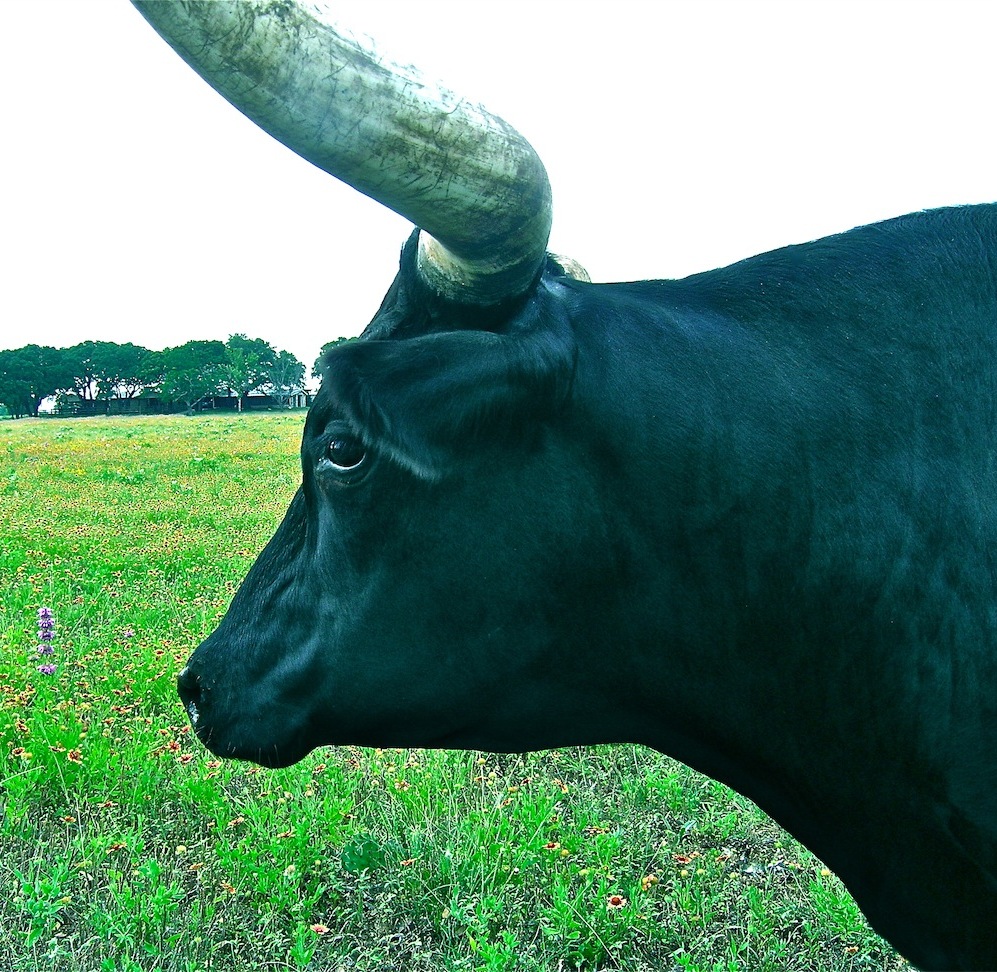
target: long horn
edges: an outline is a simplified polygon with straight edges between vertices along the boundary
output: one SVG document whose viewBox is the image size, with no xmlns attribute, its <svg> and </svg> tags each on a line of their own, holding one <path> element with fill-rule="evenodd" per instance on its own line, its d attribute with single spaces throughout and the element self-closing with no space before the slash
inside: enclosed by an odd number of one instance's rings
<svg viewBox="0 0 997 972">
<path fill-rule="evenodd" d="M 409 68 L 391 63 L 353 37 L 290 0 L 133 0 L 138 9 L 160 34 L 207 82 L 253 121 L 305 159 L 413 222 L 420 230 L 419 266 L 424 279 L 440 294 L 463 302 L 486 305 L 525 292 L 542 264 L 551 223 L 550 187 L 544 167 L 530 144 L 507 123 Z"/>
</svg>

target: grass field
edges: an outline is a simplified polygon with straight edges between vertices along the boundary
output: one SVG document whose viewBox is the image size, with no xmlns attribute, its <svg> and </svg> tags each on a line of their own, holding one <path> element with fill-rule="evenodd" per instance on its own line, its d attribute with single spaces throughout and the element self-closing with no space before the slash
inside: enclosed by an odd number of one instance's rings
<svg viewBox="0 0 997 972">
<path fill-rule="evenodd" d="M 909 968 L 870 929 L 837 879 L 753 806 L 725 788 L 652 751 L 624 745 L 501 758 L 479 753 L 326 749 L 281 772 L 217 761 L 193 739 L 173 689 L 177 670 L 222 614 L 233 591 L 283 514 L 297 482 L 301 414 L 0 422 L 0 882 L 0 971 L 122 970 L 598 970 L 736 972 Z M 53 614 L 52 640 L 38 639 L 41 607 Z"/>
</svg>

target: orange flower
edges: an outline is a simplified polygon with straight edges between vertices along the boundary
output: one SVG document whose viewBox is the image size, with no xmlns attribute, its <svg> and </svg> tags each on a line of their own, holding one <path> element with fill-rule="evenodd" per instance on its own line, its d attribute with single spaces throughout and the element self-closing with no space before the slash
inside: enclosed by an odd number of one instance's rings
<svg viewBox="0 0 997 972">
<path fill-rule="evenodd" d="M 327 933 L 331 930 L 329 927 L 323 924 L 319 923 L 315 923 L 310 926 L 311 930 L 317 934 L 322 935 Z"/>
<path fill-rule="evenodd" d="M 623 908 L 628 902 L 626 898 L 620 895 L 610 894 L 607 899 L 607 910 L 617 910 Z"/>
</svg>

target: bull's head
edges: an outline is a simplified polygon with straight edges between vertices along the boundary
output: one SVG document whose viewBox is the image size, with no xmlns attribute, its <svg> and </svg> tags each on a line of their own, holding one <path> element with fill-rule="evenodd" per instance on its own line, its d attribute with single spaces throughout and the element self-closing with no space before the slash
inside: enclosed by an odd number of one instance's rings
<svg viewBox="0 0 997 972">
<path fill-rule="evenodd" d="M 292 762 L 320 743 L 463 746 L 516 750 L 608 738 L 589 686 L 576 679 L 579 644 L 610 644 L 620 631 L 603 597 L 614 556 L 604 523 L 579 526 L 575 513 L 597 486 L 575 471 L 565 408 L 575 374 L 575 343 L 559 293 L 569 282 L 562 265 L 545 254 L 551 214 L 547 173 L 529 144 L 503 121 L 406 69 L 390 64 L 328 24 L 286 0 L 230 3 L 140 2 L 139 9 L 182 56 L 235 106 L 303 157 L 411 220 L 419 228 L 402 252 L 400 273 L 361 339 L 329 354 L 323 386 L 308 416 L 302 444 L 303 482 L 279 530 L 255 564 L 218 629 L 199 647 L 179 678 L 180 693 L 200 739 L 215 752 L 277 765 Z"/>
</svg>

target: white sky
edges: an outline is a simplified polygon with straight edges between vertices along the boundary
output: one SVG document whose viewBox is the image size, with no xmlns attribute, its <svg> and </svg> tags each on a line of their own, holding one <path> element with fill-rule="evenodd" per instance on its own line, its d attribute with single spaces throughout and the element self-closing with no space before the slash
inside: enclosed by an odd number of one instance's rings
<svg viewBox="0 0 997 972">
<path fill-rule="evenodd" d="M 408 61 L 505 117 L 534 144 L 549 170 L 556 204 L 551 249 L 577 258 L 597 280 L 677 277 L 914 209 L 997 199 L 997 66 L 993 42 L 997 11 L 989 0 L 663 0 L 658 2 L 513 0 L 383 2 L 343 3 L 339 18 L 376 37 L 396 60 Z M 225 103 L 178 58 L 125 0 L 1 0 L 0 80 L 4 106 L 0 175 L 0 348 L 36 343 L 64 346 L 84 340 L 134 341 L 155 348 L 241 331 L 293 352 L 310 368 L 323 341 L 362 330 L 392 279 L 408 224 L 294 156 Z"/>
</svg>

